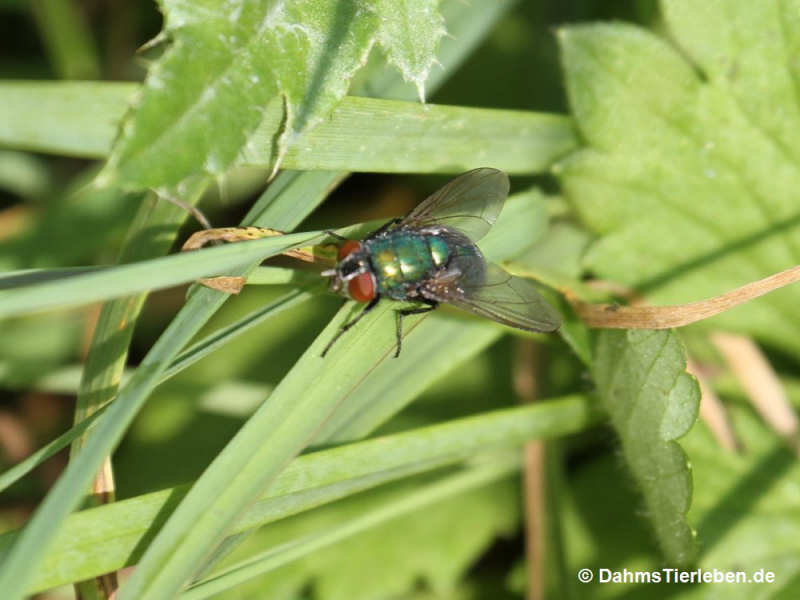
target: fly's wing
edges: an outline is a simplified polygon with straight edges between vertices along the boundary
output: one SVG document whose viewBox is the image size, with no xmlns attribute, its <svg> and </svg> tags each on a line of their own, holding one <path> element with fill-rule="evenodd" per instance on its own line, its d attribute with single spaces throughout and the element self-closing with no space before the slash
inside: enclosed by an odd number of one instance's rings
<svg viewBox="0 0 800 600">
<path fill-rule="evenodd" d="M 512 275 L 496 265 L 478 263 L 479 258 L 470 256 L 462 260 L 456 260 L 454 265 L 439 277 L 432 280 L 430 290 L 437 300 L 456 306 L 467 311 L 515 328 L 537 332 L 551 332 L 560 328 L 561 320 L 559 314 L 545 301 L 532 282 Z"/>
<path fill-rule="evenodd" d="M 480 168 L 468 172 L 458 177 L 427 198 L 400 222 L 400 226 L 426 227 L 439 225 L 455 229 L 465 234 L 473 241 L 479 240 L 487 233 L 498 217 L 509 190 L 509 180 L 504 172 L 490 168 Z"/>
</svg>

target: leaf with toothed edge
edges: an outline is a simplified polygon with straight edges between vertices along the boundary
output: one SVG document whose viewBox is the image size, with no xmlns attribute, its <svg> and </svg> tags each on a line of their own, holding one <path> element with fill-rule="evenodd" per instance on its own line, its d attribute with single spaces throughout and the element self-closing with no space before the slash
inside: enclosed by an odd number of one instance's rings
<svg viewBox="0 0 800 600">
<path fill-rule="evenodd" d="M 387 57 L 418 90 L 424 99 L 424 83 L 433 65 L 438 44 L 445 31 L 436 1 L 396 3 L 378 0 L 367 2 L 324 0 L 202 0 L 198 2 L 160 0 L 165 19 L 164 33 L 173 41 L 165 56 L 151 67 L 132 115 L 128 118 L 100 180 L 135 188 L 156 188 L 174 184 L 199 171 L 218 176 L 232 165 L 263 119 L 268 106 L 277 98 L 283 99 L 283 116 L 272 136 L 276 159 L 272 169 L 278 168 L 291 140 L 326 118 L 347 92 L 353 76 L 365 63 L 374 43 L 380 43 Z"/>
<path fill-rule="evenodd" d="M 800 183 L 800 152 L 795 142 L 800 125 L 797 54 L 800 50 L 800 4 L 797 0 L 752 2 L 747 0 L 661 0 L 667 35 L 661 37 L 641 28 L 620 23 L 572 26 L 558 32 L 571 110 L 587 146 L 557 166 L 566 196 L 578 211 L 584 223 L 599 236 L 585 255 L 585 263 L 595 275 L 630 286 L 654 304 L 678 304 L 711 297 L 800 263 L 800 217 L 796 194 Z M 692 327 L 732 329 L 793 353 L 800 348 L 800 322 L 796 317 L 800 288 L 792 285 Z"/>
<path fill-rule="evenodd" d="M 417 88 L 420 101 L 425 102 L 425 82 L 432 67 L 436 64 L 436 52 L 440 39 L 446 32 L 443 18 L 437 9 L 438 0 L 374 0 L 380 16 L 377 38 L 389 62 L 398 68 L 406 81 L 412 82 Z"/>
<path fill-rule="evenodd" d="M 687 565 L 695 556 L 695 535 L 686 518 L 692 496 L 692 482 L 689 464 L 682 448 L 675 440 L 686 434 L 697 419 L 700 395 L 696 380 L 686 372 L 686 358 L 682 344 L 674 331 L 620 330 L 604 330 L 598 334 L 594 350 L 593 374 L 601 400 L 619 437 L 623 456 L 642 494 L 649 518 L 665 557 L 671 565 Z"/>
</svg>

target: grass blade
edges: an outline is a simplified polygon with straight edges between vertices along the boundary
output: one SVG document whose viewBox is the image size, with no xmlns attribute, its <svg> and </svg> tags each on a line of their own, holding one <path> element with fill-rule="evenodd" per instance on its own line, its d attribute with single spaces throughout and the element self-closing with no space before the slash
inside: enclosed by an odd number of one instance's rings
<svg viewBox="0 0 800 600">
<path fill-rule="evenodd" d="M 491 449 L 518 445 L 530 439 L 552 438 L 580 431 L 597 422 L 601 415 L 592 399 L 582 396 L 568 396 L 550 399 L 534 405 L 494 411 L 449 422 L 315 452 L 298 457 L 276 479 L 273 487 L 244 513 L 229 533 L 234 535 L 383 483 L 458 462 Z M 33 589 L 40 590 L 111 571 L 136 562 L 151 536 L 157 531 L 187 492 L 189 486 L 181 486 L 82 511 L 69 517 L 48 554 Z M 0 535 L 0 553 L 5 554 L 20 532 Z"/>
<path fill-rule="evenodd" d="M 202 561 L 207 550 L 220 540 L 242 510 L 260 494 L 271 479 L 318 434 L 320 429 L 338 407 L 357 391 L 379 365 L 393 353 L 395 341 L 394 328 L 394 311 L 388 303 L 381 303 L 336 345 L 323 361 L 320 357 L 321 351 L 346 319 L 351 318 L 352 304 L 347 304 L 308 349 L 274 391 L 219 455 L 198 481 L 153 542 L 134 574 L 123 589 L 121 598 L 161 597 L 174 595 Z M 520 207 L 503 215 L 486 240 L 494 259 L 504 258 L 525 247 L 516 244 L 542 230 L 543 222 L 540 199 L 536 195 L 519 198 Z M 405 362 L 413 359 L 414 353 L 405 352 L 392 366 L 402 369 Z M 418 318 L 406 330 L 410 331 L 418 322 Z"/>
<path fill-rule="evenodd" d="M 203 277 L 226 274 L 230 271 L 298 246 L 307 245 L 322 240 L 324 234 L 312 232 L 287 235 L 176 254 L 135 263 L 115 266 L 62 278 L 57 280 L 3 291 L 0 295 L 0 318 L 55 308 L 66 308 L 101 300 L 178 285 Z"/>
<path fill-rule="evenodd" d="M 68 514 L 77 507 L 96 471 L 119 440 L 172 361 L 227 298 L 224 294 L 201 288 L 190 300 L 147 355 L 128 383 L 100 420 L 79 456 L 71 462 L 39 507 L 0 567 L 0 587 L 8 598 L 17 598 L 22 596 L 59 527 Z M 263 224 L 258 221 L 263 218 L 266 224 L 282 229 L 290 229 L 296 226 L 296 220 L 305 216 L 301 210 L 295 210 L 287 216 L 285 204 L 272 209 L 272 205 L 264 205 L 264 211 L 254 220 L 256 225 Z M 327 186 L 316 193 L 294 199 L 309 212 L 323 199 Z M 242 275 L 248 271 L 246 267 L 241 269 Z M 225 250 L 221 247 L 209 250 Z M 255 243 L 271 241 L 261 240 Z"/>
<path fill-rule="evenodd" d="M 419 509 L 438 501 L 490 483 L 509 475 L 519 468 L 519 458 L 508 459 L 472 468 L 458 474 L 445 477 L 434 483 L 419 487 L 393 502 L 384 503 L 356 518 L 345 522 L 331 529 L 282 544 L 196 584 L 190 587 L 180 598 L 195 600 L 206 598 L 268 571 L 384 522 Z"/>
<path fill-rule="evenodd" d="M 140 87 L 135 83 L 91 82 L 5 81 L 0 84 L 0 143 L 7 147 L 76 157 L 99 158 L 107 156 L 117 132 L 117 126 L 127 109 L 130 100 Z"/>
<path fill-rule="evenodd" d="M 531 112 L 447 106 L 349 96 L 342 101 L 330 118 L 292 140 L 282 164 L 288 169 L 309 170 L 384 172 L 456 173 L 476 167 L 489 165 L 513 173 L 540 172 L 578 146 L 570 118 L 564 116 Z M 0 142 L 10 147 L 98 158 L 106 156 L 115 135 L 114 125 L 122 117 L 133 89 L 130 85 L 86 83 L 7 82 L 0 85 L 0 106 L 4 106 L 0 129 Z M 276 149 L 272 143 L 275 129 L 282 118 L 283 108 L 279 97 L 266 106 L 263 120 L 236 164 L 267 168 L 274 163 Z M 62 116 L 69 125 L 52 123 L 50 118 L 41 119 L 42 103 L 54 114 Z M 37 121 L 32 121 L 30 104 L 35 97 Z M 89 117 L 105 126 L 85 122 Z M 88 131 L 83 137 L 78 132 Z"/>
</svg>

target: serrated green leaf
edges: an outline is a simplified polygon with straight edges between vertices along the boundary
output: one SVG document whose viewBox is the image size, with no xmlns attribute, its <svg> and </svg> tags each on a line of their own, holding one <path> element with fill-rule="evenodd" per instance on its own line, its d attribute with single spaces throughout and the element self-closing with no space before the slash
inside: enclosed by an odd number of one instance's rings
<svg viewBox="0 0 800 600">
<path fill-rule="evenodd" d="M 261 0 L 254 2 L 224 2 L 214 0 L 192 3 L 162 0 L 165 22 L 164 34 L 172 39 L 171 47 L 160 61 L 151 67 L 133 119 L 124 124 L 122 137 L 110 159 L 106 177 L 137 187 L 157 187 L 176 183 L 188 175 L 201 172 L 219 176 L 231 166 L 262 119 L 271 100 L 281 115 L 270 129 L 268 146 L 274 148 L 273 163 L 277 168 L 285 154 L 290 141 L 328 116 L 345 94 L 356 71 L 364 65 L 374 43 L 379 40 L 394 63 L 420 87 L 430 68 L 443 30 L 438 9 L 430 5 L 324 0 Z M 424 44 L 417 37 L 389 38 L 410 23 L 418 23 L 427 8 L 431 13 L 427 19 L 440 25 L 430 32 L 426 26 Z M 282 98 L 279 107 L 273 101 Z"/>
<path fill-rule="evenodd" d="M 786 149 L 799 109 L 790 74 L 796 67 L 790 58 L 800 35 L 800 23 L 790 17 L 794 4 L 732 0 L 697 3 L 667 0 L 663 3 L 672 34 L 703 70 L 702 77 L 686 57 L 657 36 L 630 25 L 594 25 L 563 29 L 560 35 L 569 98 L 579 129 L 591 147 L 567 159 L 558 169 L 567 195 L 587 224 L 602 236 L 588 252 L 586 264 L 596 275 L 630 285 L 654 302 L 675 304 L 708 298 L 800 263 L 800 219 L 796 199 L 800 176 L 794 150 Z M 731 328 L 792 351 L 800 349 L 800 322 L 793 316 L 800 301 L 800 288 L 794 285 L 712 319 L 706 326 Z"/>
<path fill-rule="evenodd" d="M 680 600 L 709 600 L 713 599 L 748 600 L 755 598 L 786 600 L 796 597 L 800 589 L 800 564 L 797 559 L 800 536 L 800 515 L 797 508 L 797 483 L 800 471 L 796 457 L 760 420 L 748 406 L 728 404 L 728 417 L 742 448 L 737 453 L 724 450 L 701 420 L 680 442 L 691 462 L 695 485 L 688 520 L 697 529 L 698 555 L 694 568 L 700 568 L 707 573 L 744 573 L 747 581 L 734 583 L 719 582 L 692 584 L 680 588 Z M 638 502 L 618 462 L 608 455 L 580 467 L 573 484 L 574 499 L 566 505 L 569 512 L 565 527 L 572 569 L 592 568 L 596 579 L 589 585 L 575 582 L 571 591 L 577 598 L 624 599 L 675 598 L 675 583 L 597 583 L 599 568 L 622 572 L 657 572 L 665 578 L 663 558 L 647 535 L 646 522 L 634 513 Z M 771 584 L 750 579 L 759 572 L 771 571 L 776 577 Z M 624 528 L 618 525 L 625 519 L 631 520 Z"/>
<path fill-rule="evenodd" d="M 691 477 L 685 454 L 675 440 L 687 432 L 696 419 L 699 402 L 699 390 L 693 377 L 685 373 L 686 361 L 683 346 L 673 331 L 605 330 L 598 333 L 592 370 L 599 394 L 620 439 L 623 455 L 641 491 L 660 546 L 670 563 L 683 566 L 694 557 L 694 534 L 686 519 L 691 499 Z"/>
<path fill-rule="evenodd" d="M 746 407 L 731 407 L 730 414 L 732 425 L 744 449 L 740 454 L 723 451 L 705 426 L 696 427 L 682 442 L 691 460 L 697 484 L 689 517 L 697 529 L 700 552 L 698 566 L 708 570 L 744 571 L 750 579 L 758 570 L 772 571 L 775 575 L 774 584 L 751 581 L 734 584 L 714 584 L 714 591 L 732 600 L 747 599 L 758 596 L 787 599 L 797 596 L 800 589 L 800 564 L 797 559 L 800 548 L 800 515 L 796 501 L 797 483 L 800 473 L 796 456 Z M 688 594 L 687 598 L 709 597 L 699 589 L 695 594 Z"/>
<path fill-rule="evenodd" d="M 378 19 L 377 40 L 383 48 L 388 61 L 399 69 L 405 79 L 416 86 L 420 100 L 425 101 L 425 82 L 436 60 L 436 51 L 442 36 L 446 33 L 444 21 L 438 9 L 439 0 L 374 0 Z"/>
</svg>

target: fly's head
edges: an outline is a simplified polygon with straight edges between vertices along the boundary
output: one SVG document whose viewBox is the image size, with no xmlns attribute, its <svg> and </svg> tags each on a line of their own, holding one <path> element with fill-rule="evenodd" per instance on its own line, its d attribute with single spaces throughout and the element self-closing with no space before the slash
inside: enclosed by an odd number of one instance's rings
<svg viewBox="0 0 800 600">
<path fill-rule="evenodd" d="M 368 302 L 374 299 L 376 295 L 376 280 L 371 268 L 368 254 L 360 242 L 353 240 L 348 240 L 339 248 L 337 267 L 322 272 L 322 276 L 331 277 L 329 285 L 332 292 L 339 294 L 360 302 Z"/>
</svg>

